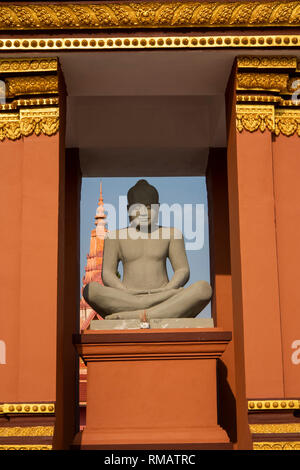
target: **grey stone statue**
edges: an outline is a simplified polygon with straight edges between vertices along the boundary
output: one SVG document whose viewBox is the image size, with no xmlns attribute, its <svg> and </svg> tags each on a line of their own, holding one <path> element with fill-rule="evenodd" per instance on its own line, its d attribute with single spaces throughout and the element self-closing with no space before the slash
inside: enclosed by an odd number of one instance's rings
<svg viewBox="0 0 300 470">
<path fill-rule="evenodd" d="M 169 227 L 163 227 L 158 225 L 159 196 L 157 190 L 145 180 L 139 180 L 127 193 L 130 227 L 110 232 L 105 240 L 102 277 L 104 286 L 96 282 L 89 283 L 83 291 L 83 295 L 88 304 L 103 317 L 111 320 L 138 319 L 143 320 L 187 317 L 192 318 L 202 311 L 211 299 L 212 291 L 211 286 L 205 281 L 198 281 L 188 287 L 183 287 L 188 281 L 190 272 L 182 234 L 179 230 Z M 166 264 L 167 257 L 170 261 L 174 272 L 172 279 L 168 279 Z M 118 279 L 117 270 L 120 260 L 123 264 L 123 280 Z"/>
</svg>

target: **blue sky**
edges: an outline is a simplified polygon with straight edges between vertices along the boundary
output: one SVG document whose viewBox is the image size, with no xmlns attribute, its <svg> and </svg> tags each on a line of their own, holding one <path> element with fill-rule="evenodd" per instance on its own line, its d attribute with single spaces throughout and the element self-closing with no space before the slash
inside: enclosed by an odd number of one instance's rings
<svg viewBox="0 0 300 470">
<path fill-rule="evenodd" d="M 209 253 L 208 219 L 207 208 L 207 195 L 205 177 L 160 177 L 102 178 L 83 178 L 81 195 L 80 254 L 80 264 L 81 280 L 84 275 L 84 270 L 86 263 L 86 256 L 89 251 L 90 233 L 94 227 L 94 220 L 100 192 L 100 183 L 102 179 L 102 185 L 104 204 L 111 204 L 116 208 L 117 220 L 117 227 L 112 222 L 112 217 L 108 221 L 108 230 L 125 227 L 124 223 L 118 226 L 118 218 L 119 196 L 126 196 L 128 189 L 136 183 L 138 179 L 145 179 L 157 188 L 159 195 L 160 203 L 185 205 L 186 211 L 185 224 L 183 230 L 185 235 L 188 228 L 199 233 L 197 246 L 194 240 L 189 240 L 185 237 L 187 252 L 191 275 L 187 286 L 198 280 L 205 280 L 210 282 Z M 201 317 L 209 317 L 211 313 L 210 304 L 201 312 Z M 171 226 L 177 226 L 178 220 L 171 218 Z M 172 269 L 168 261 L 168 276 L 172 277 Z M 199 210 L 196 218 L 196 203 Z M 122 275 L 122 269 L 120 265 L 118 270 Z"/>
</svg>

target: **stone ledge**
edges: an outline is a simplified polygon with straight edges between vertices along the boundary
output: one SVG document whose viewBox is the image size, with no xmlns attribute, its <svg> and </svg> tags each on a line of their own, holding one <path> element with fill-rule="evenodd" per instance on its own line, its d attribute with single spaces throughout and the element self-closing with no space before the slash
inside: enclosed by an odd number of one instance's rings
<svg viewBox="0 0 300 470">
<path fill-rule="evenodd" d="M 151 329 L 165 329 L 170 328 L 174 329 L 179 328 L 214 328 L 214 323 L 212 318 L 168 318 L 166 319 L 152 319 L 149 323 L 141 322 L 137 319 L 119 320 L 93 320 L 90 325 L 90 330 L 115 330 L 138 329 L 150 328 Z"/>
</svg>

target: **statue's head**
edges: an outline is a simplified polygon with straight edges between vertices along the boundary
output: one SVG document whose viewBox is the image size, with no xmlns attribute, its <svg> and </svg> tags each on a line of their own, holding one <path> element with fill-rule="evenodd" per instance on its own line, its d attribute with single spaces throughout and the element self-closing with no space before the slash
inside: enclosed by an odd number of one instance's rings
<svg viewBox="0 0 300 470">
<path fill-rule="evenodd" d="M 157 223 L 158 218 L 159 202 L 159 196 L 158 192 L 154 186 L 150 185 L 147 181 L 142 179 L 138 181 L 134 186 L 130 188 L 127 194 L 129 218 L 131 223 L 135 221 L 134 225 L 138 227 L 142 225 L 147 226 Z"/>
</svg>

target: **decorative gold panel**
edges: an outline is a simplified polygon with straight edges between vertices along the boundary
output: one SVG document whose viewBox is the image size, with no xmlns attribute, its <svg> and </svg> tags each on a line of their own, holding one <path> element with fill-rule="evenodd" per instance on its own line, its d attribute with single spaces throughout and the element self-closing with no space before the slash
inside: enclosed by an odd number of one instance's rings
<svg viewBox="0 0 300 470">
<path fill-rule="evenodd" d="M 0 404 L 0 414 L 9 414 L 13 413 L 16 414 L 41 413 L 51 414 L 55 413 L 55 403 L 15 403 L 17 404 L 9 403 Z"/>
<path fill-rule="evenodd" d="M 249 425 L 251 433 L 267 434 L 280 433 L 300 433 L 300 423 L 281 423 L 275 424 L 272 423 L 268 424 L 251 424 Z"/>
<path fill-rule="evenodd" d="M 264 1 L 256 2 L 252 1 L 236 2 L 208 2 L 186 1 L 182 2 L 178 1 L 136 2 L 123 1 L 114 3 L 107 2 L 83 4 L 76 3 L 62 4 L 45 3 L 41 4 L 29 3 L 25 5 L 8 3 L 0 5 L 0 30 L 38 30 L 85 29 L 154 28 L 199 27 L 227 28 L 244 27 L 295 27 L 300 25 L 300 6 L 298 1 L 287 2 L 283 1 Z"/>
<path fill-rule="evenodd" d="M 298 399 L 294 399 L 284 400 L 278 399 L 276 400 L 252 400 L 248 401 L 248 409 L 249 411 L 260 410 L 285 410 L 287 409 L 292 410 L 296 410 L 300 409 L 300 402 Z"/>
<path fill-rule="evenodd" d="M 54 426 L 26 426 L 20 427 L 0 427 L 0 437 L 18 437 L 47 436 L 52 437 L 54 433 Z"/>
</svg>

